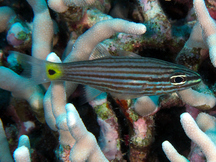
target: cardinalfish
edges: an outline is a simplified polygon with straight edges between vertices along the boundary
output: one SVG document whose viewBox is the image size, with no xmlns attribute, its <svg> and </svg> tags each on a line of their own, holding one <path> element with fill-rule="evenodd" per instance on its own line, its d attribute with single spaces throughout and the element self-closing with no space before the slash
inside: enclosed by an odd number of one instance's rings
<svg viewBox="0 0 216 162">
<path fill-rule="evenodd" d="M 30 56 L 13 51 L 9 53 L 9 58 L 18 62 L 24 69 L 24 73 L 28 72 L 27 76 L 33 71 L 33 75 L 29 76 L 38 84 L 56 80 L 69 81 L 76 83 L 90 86 L 104 92 L 110 93 L 111 95 L 120 99 L 129 99 L 147 95 L 147 96 L 171 93 L 189 88 L 199 83 L 201 79 L 199 74 L 181 65 L 176 64 L 157 59 L 144 57 L 115 56 L 108 57 L 91 60 L 66 63 L 54 63 L 43 60 L 40 60 Z"/>
</svg>

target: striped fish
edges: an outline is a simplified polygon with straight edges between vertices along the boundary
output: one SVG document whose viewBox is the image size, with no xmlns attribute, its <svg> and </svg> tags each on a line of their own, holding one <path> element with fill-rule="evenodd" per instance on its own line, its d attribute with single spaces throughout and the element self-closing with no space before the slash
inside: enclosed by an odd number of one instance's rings
<svg viewBox="0 0 216 162">
<path fill-rule="evenodd" d="M 51 81 L 56 80 L 71 81 L 79 84 L 88 85 L 101 91 L 110 93 L 112 95 L 121 99 L 136 98 L 145 95 L 149 96 L 152 95 L 157 95 L 175 92 L 181 90 L 189 88 L 197 84 L 201 81 L 199 74 L 183 66 L 160 60 L 151 58 L 143 57 L 114 56 L 107 58 L 103 58 L 92 60 L 75 62 L 67 63 L 54 63 L 41 60 L 16 52 L 11 52 L 10 57 L 14 59 L 24 67 L 24 73 L 25 71 L 25 67 L 30 67 L 36 69 L 36 73 L 32 77 L 36 83 L 42 83 Z"/>
</svg>

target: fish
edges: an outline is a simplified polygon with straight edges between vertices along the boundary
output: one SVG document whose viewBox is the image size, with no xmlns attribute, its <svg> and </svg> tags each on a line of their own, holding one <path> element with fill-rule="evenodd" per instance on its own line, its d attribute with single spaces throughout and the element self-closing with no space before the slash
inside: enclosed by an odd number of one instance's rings
<svg viewBox="0 0 216 162">
<path fill-rule="evenodd" d="M 108 57 L 104 57 L 96 59 L 83 61 L 64 63 L 55 63 L 41 60 L 18 52 L 10 51 L 8 57 L 10 61 L 8 62 L 16 62 L 23 67 L 23 75 L 33 80 L 34 80 L 36 84 L 41 84 L 47 82 L 59 80 L 64 81 L 68 81 L 89 86 L 104 92 L 110 93 L 114 97 L 121 99 L 128 99 L 137 98 L 143 96 L 147 96 L 167 94 L 187 89 L 201 82 L 201 78 L 199 74 L 194 71 L 189 69 L 184 66 L 153 58 L 147 57 L 112 56 Z"/>
</svg>

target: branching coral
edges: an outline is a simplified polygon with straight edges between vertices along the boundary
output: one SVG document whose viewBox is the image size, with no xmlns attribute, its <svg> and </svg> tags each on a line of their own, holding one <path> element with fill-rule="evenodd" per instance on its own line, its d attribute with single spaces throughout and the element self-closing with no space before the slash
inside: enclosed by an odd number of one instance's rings
<svg viewBox="0 0 216 162">
<path fill-rule="evenodd" d="M 201 26 L 203 32 L 204 40 L 206 43 L 208 47 L 211 60 L 213 65 L 216 66 L 215 59 L 216 61 L 215 54 L 215 42 L 216 26 L 215 22 L 211 17 L 209 14 L 207 9 L 203 0 L 194 0 L 194 6 L 196 13 L 198 21 Z"/>
<path fill-rule="evenodd" d="M 97 143 L 96 139 L 92 133 L 88 132 L 79 115 L 75 107 L 71 104 L 67 104 L 66 106 L 67 116 L 67 120 L 65 115 L 65 120 L 67 121 L 67 125 L 70 132 L 70 134 L 76 141 L 73 146 L 70 153 L 70 157 L 69 159 L 65 159 L 63 160 L 80 161 L 86 161 L 88 158 L 88 161 L 99 161 L 97 162 L 105 161 L 103 162 L 108 161 L 104 155 L 101 151 L 100 148 Z M 30 144 L 28 136 L 24 135 L 22 135 L 19 139 L 18 148 L 15 150 L 13 155 L 16 162 L 30 162 Z M 1 150 L 2 155 L 0 157 L 2 162 L 6 162 L 13 161 L 9 151 L 9 148 L 7 140 L 5 134 L 3 126 L 1 120 L 0 123 L 0 139 L 4 150 Z"/>
<path fill-rule="evenodd" d="M 75 108 L 72 104 L 67 104 L 65 110 L 64 108 L 66 101 L 66 96 L 64 88 L 64 83 L 60 81 L 53 81 L 50 86 L 51 94 L 47 93 L 46 97 L 50 102 L 45 101 L 45 114 L 46 120 L 50 127 L 54 130 L 58 130 L 60 137 L 60 142 L 63 147 L 67 146 L 67 145 L 71 147 L 70 158 L 71 161 L 84 161 L 88 159 L 90 161 L 95 161 L 96 158 L 99 161 L 106 161 L 106 159 L 99 147 L 94 136 L 89 132 L 86 129 L 83 123 L 80 118 L 78 113 Z M 61 62 L 57 56 L 53 52 L 46 58 L 50 61 Z M 57 97 L 61 94 L 61 98 Z M 52 105 L 46 105 L 50 103 Z M 67 120 L 65 119 L 67 115 Z"/>
<path fill-rule="evenodd" d="M 6 136 L 4 130 L 2 121 L 0 119 L 0 140 L 1 144 L 0 151 L 0 160 L 3 162 L 12 162 L 13 160 L 10 154 L 9 144 L 8 144 Z"/>
<path fill-rule="evenodd" d="M 30 154 L 28 148 L 24 146 L 20 146 L 22 147 L 17 148 L 14 153 L 14 160 L 17 162 L 30 162 Z"/>
<path fill-rule="evenodd" d="M 135 103 L 134 105 L 134 109 L 136 112 L 137 113 L 141 116 L 146 116 L 151 114 L 156 113 L 156 112 L 158 109 L 158 102 L 159 96 L 144 96 L 139 98 L 138 98 Z"/>
<path fill-rule="evenodd" d="M 118 119 L 111 106 L 110 103 L 107 98 L 107 94 L 106 93 L 102 93 L 92 101 L 91 101 L 88 103 L 92 106 L 96 113 L 98 117 L 97 121 L 100 126 L 101 129 L 99 139 L 99 145 L 102 151 L 108 160 L 119 160 L 119 161 L 123 159 L 121 150 L 120 141 L 121 140 L 120 135 Z M 88 86 L 87 89 L 89 88 Z"/>
<path fill-rule="evenodd" d="M 146 30 L 146 26 L 140 23 L 129 22 L 121 19 L 111 19 L 109 20 L 105 20 L 100 22 L 96 24 L 82 35 L 78 38 L 74 44 L 72 49 L 68 56 L 67 56 L 63 62 L 71 62 L 75 61 L 88 60 L 92 51 L 98 43 L 110 37 L 117 32 L 121 32 L 131 34 L 144 34 Z M 76 84 L 68 82 L 66 82 L 67 95 L 69 95 L 75 90 L 76 86 Z M 85 46 L 85 48 L 82 47 Z"/>
<path fill-rule="evenodd" d="M 11 70 L 2 66 L 0 68 L 0 72 L 1 76 L 2 76 L 0 80 L 1 84 L 1 88 L 9 91 L 12 92 L 13 96 L 15 96 L 19 98 L 25 99 L 28 101 L 35 112 L 40 114 L 43 107 L 42 103 L 43 97 L 43 92 L 38 85 L 36 85 L 31 81 L 18 75 L 18 74 Z"/>
<path fill-rule="evenodd" d="M 49 0 L 48 3 L 49 7 L 57 12 L 65 12 L 68 8 L 70 6 L 83 6 L 94 3 L 95 0 L 81 0 L 83 1 L 77 0 Z"/>
<path fill-rule="evenodd" d="M 64 146 L 68 145 L 72 147 L 75 142 L 75 139 L 71 136 L 69 130 L 68 132 L 68 128 L 66 120 L 66 112 L 65 108 L 66 102 L 66 96 L 65 92 L 64 83 L 60 81 L 55 81 L 57 82 L 52 82 L 44 98 L 44 105 L 45 119 L 50 128 L 55 131 L 58 131 L 60 135 L 60 144 Z M 54 53 L 50 53 L 52 54 L 49 54 L 47 60 L 53 62 L 61 62 L 61 61 Z M 59 95 L 61 96 L 59 99 Z"/>
<path fill-rule="evenodd" d="M 76 142 L 71 151 L 70 156 L 70 160 L 73 161 L 86 161 L 88 158 L 88 161 L 99 161 L 97 162 L 104 161 L 108 161 L 103 154 L 100 149 L 93 134 L 87 131 L 79 116 L 79 115 L 75 108 L 72 104 L 68 104 L 66 105 L 67 117 L 67 121 L 69 130 L 72 136 L 75 138 Z"/>
<path fill-rule="evenodd" d="M 24 135 L 22 135 L 21 137 L 20 135 L 18 147 L 15 151 L 13 157 L 14 155 L 14 160 L 17 162 L 30 162 L 30 144 L 28 136 Z M 0 160 L 3 162 L 12 162 L 13 160 L 11 154 L 10 156 L 10 151 L 7 139 L 4 131 L 3 124 L 0 118 L 0 139 L 1 143 L 0 152 Z"/>
<path fill-rule="evenodd" d="M 184 53 L 183 50 L 184 50 L 197 53 L 195 52 L 197 51 L 195 48 L 209 49 L 209 54 L 211 61 L 214 66 L 216 66 L 215 59 L 215 41 L 216 25 L 215 21 L 210 15 L 206 7 L 205 2 L 204 0 L 194 0 L 194 9 L 196 13 L 197 17 L 197 22 L 194 26 L 191 34 L 189 39 L 182 50 L 182 53 Z M 202 53 L 203 53 L 203 51 L 199 52 Z"/>
<path fill-rule="evenodd" d="M 99 2 L 105 6 L 92 6 L 93 1 L 80 1 L 58 0 L 49 0 L 46 4 L 46 0 L 27 0 L 31 6 L 34 13 L 33 24 L 33 29 L 28 25 L 16 24 L 18 11 L 8 7 L 0 7 L 0 32 L 6 31 L 8 36 L 8 41 L 12 46 L 8 45 L 2 50 L 7 51 L 7 48 L 16 48 L 17 51 L 29 53 L 31 49 L 33 58 L 34 57 L 58 63 L 64 62 L 64 63 L 87 60 L 98 43 L 102 43 L 109 52 L 118 55 L 118 48 L 129 51 L 138 52 L 141 56 L 149 55 L 142 51 L 152 49 L 161 51 L 156 57 L 173 60 L 178 52 L 177 62 L 182 64 L 196 71 L 199 67 L 200 63 L 204 58 L 200 49 L 209 48 L 212 62 L 214 65 L 214 58 L 213 54 L 214 48 L 215 22 L 209 15 L 203 1 L 199 0 L 195 0 L 194 4 L 198 20 L 197 23 L 188 19 L 184 22 L 179 23 L 180 22 L 170 21 L 157 0 L 134 1 L 134 5 L 133 10 L 123 15 L 132 14 L 125 18 L 142 23 L 137 23 L 117 18 L 113 18 L 107 14 L 113 8 L 118 4 L 112 4 L 108 1 Z M 192 106 L 202 110 L 208 110 L 214 107 L 216 102 L 215 96 L 211 87 L 209 88 L 203 84 L 198 85 L 192 89 L 188 89 L 164 96 L 144 96 L 137 99 L 129 100 L 119 100 L 109 95 L 105 94 L 88 103 L 96 114 L 98 118 L 97 122 L 101 129 L 101 133 L 98 138 L 99 146 L 94 135 L 87 130 L 75 108 L 72 104 L 66 104 L 69 96 L 74 92 L 77 87 L 76 83 L 57 81 L 53 82 L 49 85 L 44 85 L 47 89 L 44 96 L 42 89 L 29 80 L 18 75 L 7 67 L 0 66 L 0 72 L 1 76 L 0 83 L 2 89 L 12 92 L 13 96 L 22 98 L 28 101 L 33 109 L 42 116 L 44 114 L 39 111 L 44 107 L 45 119 L 47 124 L 51 130 L 58 132 L 60 146 L 56 154 L 62 161 L 83 161 L 87 160 L 92 161 L 106 161 L 110 160 L 121 161 L 128 158 L 131 161 L 146 161 L 150 159 L 151 146 L 154 139 L 154 122 L 155 114 L 162 108 L 168 108 L 176 106 Z M 23 32 L 29 36 L 32 32 L 32 48 L 26 46 L 21 48 L 17 46 L 15 41 L 12 41 L 12 35 L 19 35 L 13 31 L 21 32 L 22 37 Z M 29 146 L 19 146 L 14 155 L 14 160 L 30 161 Z M 200 133 L 195 124 L 188 115 L 183 114 L 181 121 L 186 132 L 193 130 L 198 134 Z M 53 45 L 54 26 L 55 22 L 52 19 L 56 21 L 59 27 L 59 32 L 67 36 L 58 40 L 57 44 Z M 166 141 L 162 146 L 169 152 L 166 154 L 175 154 L 170 159 L 177 159 L 180 157 Z M 60 57 L 65 48 L 61 43 L 67 41 L 70 33 L 70 38 L 64 54 L 68 56 L 58 58 L 54 53 L 48 54 L 54 50 Z M 3 127 L 0 134 L 6 143 Z M 24 153 L 27 159 L 23 160 L 19 153 Z M 185 43 L 189 35 L 194 24 L 189 40 Z M 188 161 L 187 159 L 181 156 L 180 160 Z M 203 125 L 202 129 L 207 129 L 207 125 Z M 195 57 L 194 62 L 190 62 L 191 58 Z M 48 6 L 55 11 L 50 12 Z M 193 139 L 192 135 L 189 132 L 188 136 Z M 206 152 L 207 160 L 212 158 L 208 156 Z M 31 72 L 34 76 L 34 67 Z M 167 51 L 169 55 L 163 56 Z M 12 157 L 6 157 L 12 161 Z M 87 2 L 91 5 L 86 7 Z M 205 21 L 210 22 L 207 26 Z M 215 125 L 213 122 L 208 125 Z M 31 40 L 31 35 L 27 41 Z M 1 61 L 5 60 L 2 56 Z M 124 129 L 129 126 L 128 130 Z M 1 154 L 0 158 L 4 158 Z"/>
<path fill-rule="evenodd" d="M 182 90 L 184 91 L 179 91 L 178 93 L 180 97 L 185 103 L 202 110 L 207 110 L 213 108 L 216 104 L 216 98 L 211 94 L 202 93 L 201 91 L 201 93 L 190 88 L 191 89 Z"/>
<path fill-rule="evenodd" d="M 14 10 L 9 7 L 5 6 L 7 7 L 1 7 L 0 12 L 2 13 L 0 14 L 5 16 L 2 16 L 1 17 L 1 26 L 0 31 L 2 32 L 7 29 L 8 29 L 8 27 L 11 21 L 13 21 L 13 20 L 16 16 L 15 12 L 14 11 Z"/>
<path fill-rule="evenodd" d="M 8 31 L 7 36 L 7 42 L 15 47 L 28 47 L 31 40 L 31 33 L 30 29 L 29 24 L 26 23 L 19 19 L 15 12 L 12 8 L 5 6 L 1 7 L 0 8 L 0 16 L 1 14 L 0 21 L 1 23 L 0 32 L 7 31 Z"/>
<path fill-rule="evenodd" d="M 198 119 L 198 123 L 205 127 L 206 132 L 208 132 L 208 131 L 212 133 L 209 136 L 207 133 L 205 134 L 198 126 L 192 117 L 187 113 L 183 113 L 181 116 L 181 122 L 182 126 L 186 133 L 188 137 L 192 139 L 192 141 L 196 143 L 202 150 L 205 155 L 208 162 L 214 161 L 216 160 L 215 158 L 216 146 L 213 140 L 214 140 L 215 136 L 215 118 L 203 113 L 199 114 Z M 173 146 L 167 141 L 164 141 L 162 145 L 163 149 L 170 161 L 183 161 L 187 162 L 188 160 L 177 152 Z M 206 123 L 202 124 L 199 122 L 203 120 Z M 202 160 L 200 159 L 192 159 L 196 161 Z M 211 125 L 207 125 L 210 123 L 212 123 Z M 207 118 L 207 122 L 206 120 Z M 213 127 L 212 125 L 213 123 Z"/>
<path fill-rule="evenodd" d="M 51 52 L 52 41 L 54 33 L 53 21 L 51 19 L 47 5 L 45 1 L 43 0 L 38 1 L 32 0 L 28 0 L 28 3 L 31 5 L 34 12 L 33 26 L 32 37 L 33 37 L 32 44 L 33 44 L 32 49 L 32 55 L 37 58 L 44 59 L 46 59 L 47 55 Z"/>
<path fill-rule="evenodd" d="M 19 139 L 18 148 L 15 150 L 13 155 L 15 162 L 28 162 L 32 161 L 30 159 L 30 142 L 28 136 L 24 135 L 22 135 Z"/>
</svg>

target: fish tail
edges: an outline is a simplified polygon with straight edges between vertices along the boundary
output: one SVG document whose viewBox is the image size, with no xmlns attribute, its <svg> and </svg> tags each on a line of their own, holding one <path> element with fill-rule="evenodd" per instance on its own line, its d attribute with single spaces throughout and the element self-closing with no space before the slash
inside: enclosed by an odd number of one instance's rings
<svg viewBox="0 0 216 162">
<path fill-rule="evenodd" d="M 54 63 L 43 60 L 38 59 L 31 56 L 14 51 L 10 51 L 9 54 L 8 58 L 7 56 L 7 61 L 9 65 L 15 67 L 19 69 L 19 74 L 24 77 L 34 81 L 36 84 L 40 84 L 52 81 L 52 80 L 56 80 L 60 78 L 62 74 L 62 72 L 60 64 L 56 63 Z"/>
</svg>

